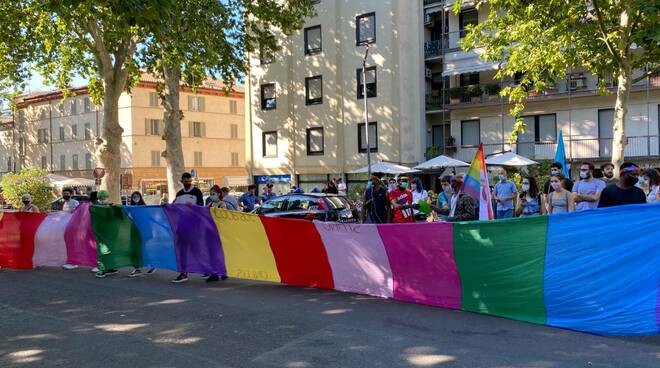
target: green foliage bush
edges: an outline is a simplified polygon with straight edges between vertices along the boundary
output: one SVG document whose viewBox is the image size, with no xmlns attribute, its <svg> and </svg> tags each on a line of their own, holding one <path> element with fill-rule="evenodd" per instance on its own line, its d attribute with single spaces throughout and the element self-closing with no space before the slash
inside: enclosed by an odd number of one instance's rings
<svg viewBox="0 0 660 368">
<path fill-rule="evenodd" d="M 24 169 L 19 173 L 8 173 L 3 176 L 1 184 L 3 190 L 3 194 L 6 202 L 17 208 L 22 206 L 21 197 L 26 193 L 32 195 L 32 203 L 36 205 L 42 211 L 49 209 L 50 203 L 54 198 L 51 186 L 48 180 L 46 179 L 47 171 L 42 169 Z"/>
</svg>

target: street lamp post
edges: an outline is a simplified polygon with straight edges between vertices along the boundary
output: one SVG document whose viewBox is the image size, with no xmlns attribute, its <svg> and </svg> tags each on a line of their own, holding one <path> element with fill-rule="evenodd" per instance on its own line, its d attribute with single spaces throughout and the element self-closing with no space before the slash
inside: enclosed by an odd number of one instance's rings
<svg viewBox="0 0 660 368">
<path fill-rule="evenodd" d="M 362 86 L 364 105 L 364 113 L 365 133 L 366 149 L 367 151 L 368 181 L 371 176 L 371 158 L 370 141 L 368 131 L 369 122 L 368 117 L 367 91 L 366 72 L 366 62 L 369 51 L 369 44 L 366 44 L 366 48 L 363 60 L 362 67 L 362 78 L 363 86 Z"/>
</svg>

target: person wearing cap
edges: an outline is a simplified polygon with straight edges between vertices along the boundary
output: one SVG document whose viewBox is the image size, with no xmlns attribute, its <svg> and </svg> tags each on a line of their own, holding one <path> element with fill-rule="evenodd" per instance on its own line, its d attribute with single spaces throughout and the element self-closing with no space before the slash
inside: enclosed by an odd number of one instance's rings
<svg viewBox="0 0 660 368">
<path fill-rule="evenodd" d="M 107 205 L 111 204 L 109 201 L 109 195 L 108 191 L 104 190 L 100 190 L 97 195 L 98 199 L 98 204 Z"/>
<path fill-rule="evenodd" d="M 409 181 L 407 177 L 399 177 L 397 181 L 397 188 L 391 191 L 388 195 L 392 209 L 393 209 L 392 220 L 393 223 L 409 223 L 414 222 L 413 210 L 413 197 L 412 193 L 408 188 Z"/>
<path fill-rule="evenodd" d="M 22 199 L 23 206 L 21 207 L 19 211 L 22 212 L 39 213 L 40 211 L 38 207 L 32 203 L 32 199 L 31 195 L 26 193 L 27 194 L 23 194 Z"/>
<path fill-rule="evenodd" d="M 633 204 L 638 204 L 647 203 L 646 195 L 642 189 L 636 186 L 639 180 L 640 170 L 639 166 L 630 162 L 626 162 L 621 165 L 620 170 L 619 180 L 615 185 L 611 185 L 607 187 L 601 192 L 600 199 L 598 206 L 600 208 L 624 205 Z"/>
</svg>

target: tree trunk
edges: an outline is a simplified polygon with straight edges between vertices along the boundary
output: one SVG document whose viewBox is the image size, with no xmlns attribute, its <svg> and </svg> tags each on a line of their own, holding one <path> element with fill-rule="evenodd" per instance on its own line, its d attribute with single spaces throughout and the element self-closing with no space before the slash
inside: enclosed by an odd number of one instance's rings
<svg viewBox="0 0 660 368">
<path fill-rule="evenodd" d="M 166 148 L 162 155 L 166 160 L 167 164 L 167 179 L 169 200 L 173 201 L 177 192 L 182 186 L 180 181 L 181 176 L 185 169 L 181 133 L 181 123 L 182 113 L 180 109 L 180 86 L 181 72 L 178 66 L 172 67 L 163 62 L 163 72 L 165 83 L 163 94 L 164 116 L 164 121 L 165 125 L 163 138 L 166 144 Z"/>
<path fill-rule="evenodd" d="M 619 41 L 618 47 L 620 54 L 620 60 L 618 82 L 614 112 L 612 152 L 612 162 L 614 166 L 614 175 L 618 178 L 621 164 L 624 162 L 624 154 L 627 143 L 627 139 L 625 135 L 625 123 L 628 107 L 629 96 L 632 78 L 632 65 L 629 45 L 630 43 L 630 24 L 628 12 L 624 10 L 620 17 L 620 26 L 622 30 L 622 35 Z"/>
<path fill-rule="evenodd" d="M 118 101 L 124 86 L 123 82 L 119 87 L 116 79 L 109 81 L 104 81 L 103 110 L 103 130 L 101 136 L 97 138 L 96 145 L 97 156 L 106 172 L 101 185 L 101 189 L 107 190 L 110 196 L 109 199 L 112 203 L 121 204 L 121 190 L 120 186 L 121 164 L 121 154 L 122 136 L 123 130 L 120 125 L 118 119 Z"/>
</svg>

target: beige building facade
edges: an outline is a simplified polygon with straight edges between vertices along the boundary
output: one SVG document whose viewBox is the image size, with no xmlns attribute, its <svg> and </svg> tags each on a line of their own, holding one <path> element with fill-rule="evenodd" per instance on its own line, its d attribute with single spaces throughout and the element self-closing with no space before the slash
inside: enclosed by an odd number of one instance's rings
<svg viewBox="0 0 660 368">
<path fill-rule="evenodd" d="M 86 87 L 71 90 L 76 95 L 62 100 L 61 92 L 35 93 L 20 98 L 15 116 L 15 123 L 11 131 L 14 143 L 11 154 L 2 152 L 7 158 L 0 158 L 0 162 L 9 162 L 11 156 L 15 165 L 9 170 L 18 170 L 23 167 L 41 167 L 53 173 L 66 176 L 92 178 L 92 171 L 100 165 L 94 154 L 94 141 L 102 131 L 103 117 L 102 109 L 92 103 Z M 186 171 L 194 168 L 201 186 L 207 188 L 213 184 L 235 187 L 247 185 L 245 163 L 244 94 L 238 89 L 226 95 L 219 85 L 204 85 L 194 93 L 189 88 L 181 87 L 181 107 L 184 117 L 182 121 L 182 141 Z M 156 91 L 156 80 L 146 77 L 128 94 L 122 94 L 119 103 L 119 121 L 124 131 L 121 150 L 122 158 L 122 186 L 124 191 L 139 190 L 147 194 L 166 192 L 166 160 L 160 156 L 166 147 L 163 138 L 163 109 Z"/>
<path fill-rule="evenodd" d="M 282 181 L 282 188 L 296 183 L 306 189 L 333 177 L 338 177 L 366 164 L 361 69 L 365 45 L 369 45 L 367 88 L 371 140 L 374 144 L 372 162 L 387 161 L 412 166 L 442 153 L 470 162 L 479 144 L 483 142 L 487 155 L 510 150 L 533 159 L 553 159 L 560 130 L 569 160 L 601 163 L 611 160 L 611 131 L 614 96 L 600 96 L 596 90 L 597 79 L 581 70 L 571 71 L 566 79 L 530 99 L 524 114 L 528 129 L 515 145 L 508 144 L 514 120 L 508 113 L 510 107 L 498 94 L 502 87 L 513 82 L 494 79 L 498 66 L 480 59 L 480 50 L 467 52 L 460 49 L 459 40 L 466 35 L 466 26 L 484 21 L 489 11 L 488 5 L 477 9 L 466 5 L 458 15 L 452 11 L 454 0 L 322 0 L 315 3 L 317 16 L 306 20 L 304 28 L 290 36 L 280 38 L 281 51 L 269 58 L 252 54 L 247 89 L 246 126 L 251 142 L 246 153 L 249 173 L 257 182 Z M 626 131 L 629 138 L 625 155 L 646 165 L 655 165 L 660 153 L 658 114 L 660 103 L 660 77 L 654 76 L 636 83 L 631 96 Z"/>
</svg>

